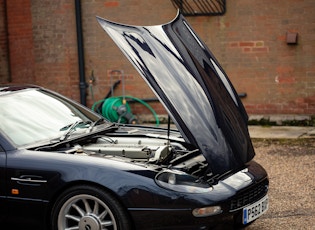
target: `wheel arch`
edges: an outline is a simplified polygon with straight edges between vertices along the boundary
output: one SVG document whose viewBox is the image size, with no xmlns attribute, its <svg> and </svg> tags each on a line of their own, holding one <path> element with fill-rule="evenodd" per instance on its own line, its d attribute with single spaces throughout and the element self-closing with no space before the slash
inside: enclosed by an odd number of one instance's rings
<svg viewBox="0 0 315 230">
<path fill-rule="evenodd" d="M 91 186 L 102 190 L 108 193 L 115 198 L 118 203 L 125 209 L 127 216 L 128 214 L 129 219 L 133 226 L 135 226 L 134 221 L 127 208 L 122 201 L 122 199 L 112 190 L 107 187 L 97 183 L 91 181 L 79 180 L 77 181 L 73 181 L 68 183 L 64 186 L 54 193 L 49 202 L 49 204 L 46 213 L 46 220 L 47 225 L 46 228 L 51 230 L 50 225 L 52 216 L 51 216 L 54 206 L 61 195 L 62 193 L 71 188 L 77 186 Z"/>
</svg>

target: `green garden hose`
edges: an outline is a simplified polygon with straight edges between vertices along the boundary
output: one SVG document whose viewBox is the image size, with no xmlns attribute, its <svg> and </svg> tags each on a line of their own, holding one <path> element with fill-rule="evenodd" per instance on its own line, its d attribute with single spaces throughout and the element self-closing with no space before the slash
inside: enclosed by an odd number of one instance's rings
<svg viewBox="0 0 315 230">
<path fill-rule="evenodd" d="M 158 117 L 156 113 L 150 105 L 144 101 L 138 98 L 130 96 L 120 96 L 116 97 L 111 97 L 104 99 L 98 101 L 93 104 L 92 109 L 95 112 L 95 108 L 98 104 L 103 103 L 103 104 L 100 111 L 102 116 L 113 122 L 124 123 L 128 123 L 128 119 L 127 118 L 123 116 L 128 113 L 131 114 L 131 110 L 130 107 L 127 102 L 123 102 L 126 98 L 131 99 L 140 103 L 149 109 L 153 115 L 155 119 L 157 128 L 159 125 L 159 121 Z M 118 113 L 117 110 L 123 105 L 125 106 L 125 110 L 123 114 Z"/>
</svg>

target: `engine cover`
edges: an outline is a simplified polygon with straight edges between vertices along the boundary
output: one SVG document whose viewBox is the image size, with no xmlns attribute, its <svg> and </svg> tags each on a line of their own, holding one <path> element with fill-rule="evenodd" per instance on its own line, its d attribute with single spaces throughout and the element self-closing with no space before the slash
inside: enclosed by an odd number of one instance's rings
<svg viewBox="0 0 315 230">
<path fill-rule="evenodd" d="M 120 137 L 114 138 L 110 137 L 103 137 L 98 139 L 96 143 L 91 144 L 83 146 L 83 150 L 86 151 L 92 152 L 96 154 L 117 156 L 124 157 L 132 159 L 143 160 L 153 162 L 159 161 L 164 159 L 168 155 L 170 151 L 170 147 L 167 140 L 156 139 L 148 138 L 130 138 Z"/>
</svg>

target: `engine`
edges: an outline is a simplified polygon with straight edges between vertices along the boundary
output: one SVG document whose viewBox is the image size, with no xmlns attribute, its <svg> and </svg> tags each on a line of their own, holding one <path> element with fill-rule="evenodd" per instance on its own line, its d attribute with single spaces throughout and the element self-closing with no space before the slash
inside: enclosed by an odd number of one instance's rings
<svg viewBox="0 0 315 230">
<path fill-rule="evenodd" d="M 166 165 L 173 168 L 199 177 L 205 175 L 207 164 L 205 159 L 198 149 L 189 150 L 182 144 L 182 140 L 176 141 L 174 137 L 171 141 L 166 138 L 161 138 L 161 136 L 150 136 L 152 137 L 144 136 L 131 137 L 123 136 L 106 136 L 101 135 L 90 141 L 84 141 L 80 143 L 67 144 L 63 147 L 59 146 L 57 151 L 61 153 L 72 154 L 76 154 L 103 157 L 114 157 L 128 159 L 134 162 L 150 163 L 160 165 Z"/>
<path fill-rule="evenodd" d="M 95 143 L 92 143 L 82 146 L 82 151 L 105 156 L 118 156 L 133 159 L 138 161 L 155 162 L 161 162 L 168 157 L 175 147 L 170 144 L 168 140 L 152 138 L 125 137 L 124 137 L 99 137 Z M 186 149 L 183 146 L 176 144 L 176 148 L 181 148 L 182 150 Z"/>
</svg>

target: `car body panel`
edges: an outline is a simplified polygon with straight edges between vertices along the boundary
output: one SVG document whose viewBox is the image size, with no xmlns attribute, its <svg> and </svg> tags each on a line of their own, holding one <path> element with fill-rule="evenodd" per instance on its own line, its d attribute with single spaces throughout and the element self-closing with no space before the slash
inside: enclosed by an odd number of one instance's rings
<svg viewBox="0 0 315 230">
<path fill-rule="evenodd" d="M 6 155 L 3 149 L 2 150 L 0 145 L 0 201 L 2 205 L 0 207 L 0 221 L 2 220 L 7 212 L 7 202 L 4 195 L 6 190 L 6 184 L 5 171 Z"/>
<path fill-rule="evenodd" d="M 163 224 L 157 225 L 162 228 L 176 228 L 192 226 L 216 225 L 225 220 L 231 220 L 235 214 L 240 212 L 239 208 L 231 213 L 230 206 L 231 200 L 244 190 L 255 191 L 255 187 L 263 181 L 266 187 L 267 174 L 261 166 L 252 161 L 243 166 L 244 171 L 232 173 L 213 181 L 211 192 L 207 193 L 200 193 L 178 192 L 159 186 L 156 182 L 156 178 L 159 173 L 173 168 L 177 170 L 188 170 L 181 166 L 186 164 L 190 161 L 195 161 L 194 158 L 167 165 L 159 164 L 142 159 L 138 160 L 106 153 L 98 154 L 104 150 L 114 147 L 127 153 L 130 146 L 132 149 L 165 148 L 165 144 L 169 143 L 176 148 L 181 145 L 190 146 L 184 140 L 179 131 L 138 125 L 120 125 L 110 126 L 106 122 L 93 128 L 91 132 L 71 135 L 69 139 L 57 142 L 54 138 L 51 143 L 40 142 L 26 146 L 16 146 L 7 136 L 1 133 L 0 145 L 2 149 L 0 153 L 0 186 L 2 205 L 0 210 L 3 214 L 2 218 L 9 222 L 12 228 L 12 223 L 21 223 L 41 229 L 49 229 L 50 213 L 56 199 L 66 188 L 79 184 L 85 184 L 98 186 L 112 193 L 129 213 L 137 229 L 156 229 L 157 218 L 164 218 Z M 34 90 L 59 100 L 66 100 L 66 104 L 77 110 L 85 111 L 86 116 L 98 120 L 98 114 L 89 115 L 92 111 L 87 111 L 85 107 L 48 90 L 37 87 L 24 88 L 12 93 L 22 93 Z M 214 205 L 219 204 L 223 207 L 224 215 L 200 219 L 193 217 L 191 213 L 194 208 Z M 267 193 L 268 187 L 262 190 L 257 198 Z M 175 221 L 178 216 L 185 216 L 184 220 Z M 110 144 L 104 144 L 108 138 Z M 95 145 L 99 150 L 94 150 Z M 0 100 L 6 100 L 3 96 Z M 95 141 L 101 139 L 100 143 Z"/>
<path fill-rule="evenodd" d="M 249 172 L 244 172 L 242 178 L 234 174 L 228 179 L 237 182 L 233 189 L 232 184 L 223 181 L 213 186 L 213 190 L 211 194 L 185 194 L 163 189 L 154 183 L 155 169 L 142 166 L 138 166 L 119 160 L 102 159 L 97 157 L 59 154 L 57 157 L 54 153 L 27 151 L 25 152 L 8 153 L 8 169 L 7 174 L 8 188 L 19 190 L 20 194 L 16 195 L 8 194 L 7 198 L 10 209 L 14 214 L 15 221 L 19 220 L 23 222 L 27 221 L 31 222 L 34 217 L 44 220 L 40 226 L 44 226 L 48 222 L 48 218 L 42 210 L 50 210 L 54 196 L 64 189 L 64 187 L 71 183 L 92 183 L 100 186 L 107 185 L 107 189 L 117 195 L 122 203 L 129 211 L 135 221 L 137 229 L 153 229 L 160 220 L 162 214 L 165 218 L 164 222 L 157 225 L 162 228 L 180 227 L 184 224 L 191 227 L 197 224 L 213 224 L 214 227 L 219 223 L 223 223 L 227 221 L 231 221 L 231 217 L 221 218 L 204 218 L 200 220 L 194 220 L 191 215 L 192 209 L 198 207 L 209 206 L 220 203 L 225 209 L 225 212 L 229 213 L 229 200 L 240 190 L 248 186 L 253 184 L 253 181 L 260 181 L 266 178 L 266 173 L 260 166 L 253 162 L 248 165 Z M 47 183 L 41 184 L 29 182 L 19 183 L 12 181 L 12 177 L 18 178 L 25 175 L 47 180 Z M 177 216 L 185 216 L 184 221 L 180 223 L 174 219 Z M 27 206 L 27 214 L 21 206 Z M 146 220 L 149 215 L 152 219 L 150 222 Z M 46 164 L 53 161 L 59 164 Z M 252 178 L 254 174 L 256 178 Z"/>
<path fill-rule="evenodd" d="M 119 24 L 101 18 L 97 18 L 102 27 L 110 36 L 151 87 L 166 108 L 187 142 L 197 146 L 206 158 L 209 164 L 209 172 L 220 174 L 239 168 L 254 157 L 254 152 L 247 129 L 247 115 L 238 96 L 226 75 L 208 48 L 197 36 L 182 15 L 178 14 L 176 18 L 168 24 L 153 26 L 134 26 Z"/>
</svg>

